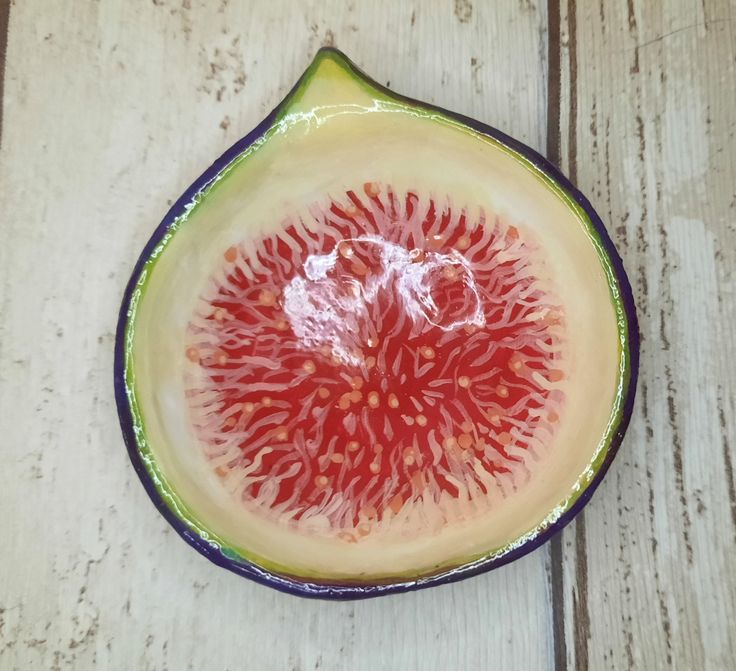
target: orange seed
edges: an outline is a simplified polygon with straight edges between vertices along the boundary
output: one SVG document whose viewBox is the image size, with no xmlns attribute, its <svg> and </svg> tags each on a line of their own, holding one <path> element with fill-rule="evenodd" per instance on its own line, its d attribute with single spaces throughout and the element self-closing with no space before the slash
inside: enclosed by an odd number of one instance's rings
<svg viewBox="0 0 736 671">
<path fill-rule="evenodd" d="M 396 515 L 402 508 L 404 502 L 402 496 L 399 494 L 397 494 L 389 501 L 388 506 Z"/>
<path fill-rule="evenodd" d="M 259 294 L 258 300 L 261 305 L 266 306 L 271 306 L 275 305 L 276 299 L 274 292 L 267 290 L 262 290 Z"/>
<path fill-rule="evenodd" d="M 374 182 L 366 182 L 364 185 L 364 189 L 366 193 L 369 197 L 377 197 L 380 193 L 380 188 L 378 184 Z"/>
<path fill-rule="evenodd" d="M 455 281 L 458 276 L 458 272 L 456 268 L 452 265 L 448 265 L 443 268 L 442 273 L 443 277 L 449 281 Z"/>
<path fill-rule="evenodd" d="M 519 371 L 523 366 L 523 361 L 518 356 L 514 356 L 510 358 L 508 365 L 510 369 L 514 371 Z"/>
</svg>

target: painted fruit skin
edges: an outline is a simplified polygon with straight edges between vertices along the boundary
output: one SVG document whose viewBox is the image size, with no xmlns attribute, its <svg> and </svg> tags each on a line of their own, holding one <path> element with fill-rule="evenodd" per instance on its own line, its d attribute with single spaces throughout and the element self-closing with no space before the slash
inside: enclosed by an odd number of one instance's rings
<svg viewBox="0 0 736 671">
<path fill-rule="evenodd" d="M 398 101 L 437 112 L 503 144 L 529 161 L 565 191 L 585 213 L 595 230 L 615 277 L 628 326 L 628 343 L 629 379 L 620 417 L 603 460 L 591 481 L 570 507 L 555 521 L 512 549 L 498 556 L 492 556 L 433 575 L 398 582 L 390 581 L 367 584 L 348 582 L 323 583 L 271 572 L 223 549 L 217 543 L 207 540 L 205 532 L 198 533 L 172 511 L 147 470 L 134 433 L 134 415 L 128 399 L 126 377 L 126 333 L 133 298 L 144 267 L 175 221 L 200 192 L 215 179 L 222 170 L 254 143 L 273 125 L 286 103 L 301 86 L 309 71 L 303 76 L 284 100 L 256 128 L 230 148 L 204 172 L 169 210 L 142 251 L 124 294 L 117 327 L 115 349 L 114 380 L 117 408 L 123 434 L 131 461 L 153 503 L 184 540 L 217 565 L 260 583 L 288 593 L 309 597 L 336 599 L 364 598 L 407 591 L 455 581 L 502 566 L 534 550 L 569 523 L 586 504 L 602 480 L 619 448 L 632 413 L 638 374 L 639 337 L 635 306 L 630 285 L 621 260 L 601 220 L 586 198 L 573 186 L 561 172 L 535 151 L 501 132 L 477 121 L 431 105 L 395 94 L 363 74 L 340 52 L 332 48 L 323 48 L 315 60 L 325 57 L 337 59 L 378 90 L 386 92 Z"/>
</svg>

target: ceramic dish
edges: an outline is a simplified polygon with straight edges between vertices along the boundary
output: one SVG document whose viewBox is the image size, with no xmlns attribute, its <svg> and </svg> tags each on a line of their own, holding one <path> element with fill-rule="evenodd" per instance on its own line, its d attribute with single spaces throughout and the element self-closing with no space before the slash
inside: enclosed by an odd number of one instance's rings
<svg viewBox="0 0 736 671">
<path fill-rule="evenodd" d="M 638 364 L 638 332 L 631 290 L 618 255 L 592 206 L 559 171 L 533 150 L 479 122 L 397 95 L 368 78 L 337 50 L 323 48 L 289 95 L 261 124 L 218 159 L 170 209 L 141 254 L 125 292 L 118 326 L 115 356 L 115 386 L 120 422 L 132 462 L 155 506 L 185 540 L 214 563 L 269 586 L 300 595 L 336 598 L 366 597 L 445 583 L 497 567 L 533 550 L 570 521 L 590 497 L 613 459 L 631 415 Z"/>
</svg>

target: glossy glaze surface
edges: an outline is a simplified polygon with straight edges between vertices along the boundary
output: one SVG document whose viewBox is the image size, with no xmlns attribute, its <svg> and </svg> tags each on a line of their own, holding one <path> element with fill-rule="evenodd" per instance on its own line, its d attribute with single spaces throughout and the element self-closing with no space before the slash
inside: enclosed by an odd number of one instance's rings
<svg viewBox="0 0 736 671">
<path fill-rule="evenodd" d="M 323 52 L 267 129 L 260 129 L 177 204 L 181 213 L 166 225 L 129 298 L 134 309 L 127 323 L 127 388 L 138 429 L 136 446 L 176 516 L 203 536 L 231 549 L 219 555 L 249 573 L 247 558 L 266 568 L 326 580 L 394 582 L 366 593 L 410 586 L 405 580 L 444 569 L 449 578 L 506 560 L 530 546 L 568 510 L 611 457 L 632 395 L 629 291 L 597 219 L 551 179 L 511 141 L 468 128 L 451 117 L 411 105 L 360 77 L 339 54 Z M 358 595 L 362 587 L 313 587 L 274 576 L 273 582 L 316 593 Z M 346 138 L 352 139 L 354 159 L 338 170 Z M 313 156 L 335 156 L 326 175 Z M 420 144 L 429 123 L 436 146 Z M 440 157 L 454 168 L 441 170 L 430 159 Z"/>
<path fill-rule="evenodd" d="M 564 318 L 550 286 L 533 273 L 544 269 L 537 248 L 500 217 L 470 220 L 463 209 L 455 213 L 448 202 L 423 201 L 415 192 L 397 194 L 388 186 L 370 182 L 324 211 L 312 207 L 313 221 L 286 221 L 281 233 L 260 241 L 255 252 L 242 245 L 229 247 L 189 325 L 187 398 L 199 441 L 209 462 L 233 496 L 267 516 L 290 523 L 305 533 L 328 533 L 352 543 L 400 524 L 405 535 L 418 535 L 483 514 L 495 500 L 525 486 L 549 446 L 565 402 L 562 390 Z"/>
</svg>

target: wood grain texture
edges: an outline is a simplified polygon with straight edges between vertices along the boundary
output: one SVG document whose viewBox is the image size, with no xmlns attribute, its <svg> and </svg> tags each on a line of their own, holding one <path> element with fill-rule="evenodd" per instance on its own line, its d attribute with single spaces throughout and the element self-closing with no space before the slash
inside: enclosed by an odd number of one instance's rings
<svg viewBox="0 0 736 671">
<path fill-rule="evenodd" d="M 0 452 L 5 458 L 0 473 L 0 669 L 399 669 L 731 669 L 736 655 L 732 624 L 736 619 L 735 372 L 736 270 L 736 33 L 734 3 L 721 0 L 655 2 L 611 0 L 483 3 L 473 0 L 391 1 L 83 0 L 64 3 L 0 1 L 3 9 L 10 7 L 0 157 Z M 374 601 L 338 604 L 300 600 L 257 586 L 216 568 L 182 543 L 152 508 L 127 459 L 117 425 L 111 385 L 112 349 L 116 310 L 135 257 L 172 200 L 223 150 L 255 125 L 284 95 L 322 44 L 338 45 L 372 75 L 398 91 L 481 119 L 546 152 L 575 179 L 608 224 L 634 284 L 642 330 L 642 371 L 635 416 L 619 457 L 586 511 L 547 547 L 493 573 L 454 585 Z"/>
<path fill-rule="evenodd" d="M 321 44 L 337 44 L 375 77 L 400 91 L 490 122 L 540 149 L 546 138 L 546 9 L 529 3 L 431 2 L 241 2 L 222 0 L 83 0 L 61 3 L 26 0 L 11 5 L 0 162 L 0 274 L 0 441 L 4 460 L 0 475 L 0 531 L 5 540 L 0 555 L 0 669 L 330 669 L 548 668 L 553 650 L 546 548 L 500 571 L 455 585 L 376 601 L 337 604 L 299 600 L 250 583 L 213 566 L 181 542 L 152 507 L 129 464 L 118 429 L 112 394 L 112 349 L 117 307 L 135 258 L 169 204 L 219 153 L 255 125 L 285 94 Z"/>
<path fill-rule="evenodd" d="M 635 415 L 625 443 L 598 495 L 562 536 L 567 667 L 579 669 L 732 669 L 736 649 L 732 635 L 736 609 L 736 574 L 733 461 L 735 322 L 734 308 L 736 139 L 733 5 L 726 2 L 615 2 L 583 3 L 561 2 L 560 107 L 561 164 L 590 198 L 608 224 L 635 286 L 642 339 L 642 367 Z"/>
</svg>

